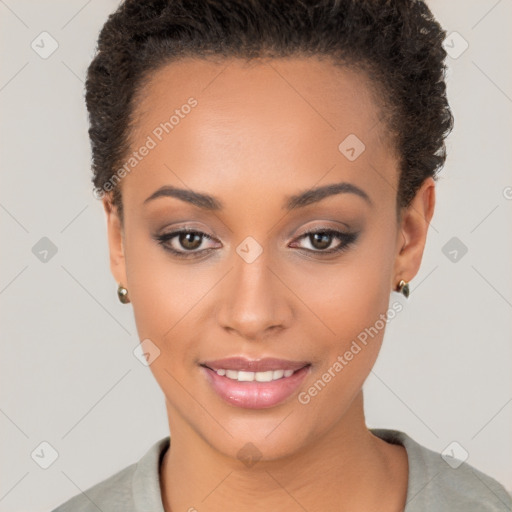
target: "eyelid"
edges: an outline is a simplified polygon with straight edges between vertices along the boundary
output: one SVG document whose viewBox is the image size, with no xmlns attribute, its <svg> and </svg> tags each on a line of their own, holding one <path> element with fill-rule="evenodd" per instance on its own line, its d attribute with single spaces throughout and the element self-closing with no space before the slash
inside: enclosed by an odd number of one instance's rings
<svg viewBox="0 0 512 512">
<path fill-rule="evenodd" d="M 300 237 L 307 234 L 319 232 L 332 231 L 343 233 L 348 233 L 352 231 L 347 227 L 342 228 L 340 227 L 335 227 L 327 225 L 315 225 L 315 226 L 302 229 L 296 237 Z"/>
<path fill-rule="evenodd" d="M 160 235 L 171 233 L 178 231 L 190 231 L 199 232 L 207 234 L 212 237 L 215 237 L 206 226 L 202 223 L 197 223 L 193 221 L 188 221 L 184 220 L 182 221 L 178 221 L 171 224 L 165 224 L 162 228 L 158 229 L 157 234 Z"/>
<path fill-rule="evenodd" d="M 301 233 L 306 233 L 311 231 L 315 231 L 323 229 L 326 230 L 333 230 L 345 232 L 355 231 L 357 226 L 350 226 L 348 223 L 337 220 L 324 218 L 320 218 L 302 225 L 300 230 Z M 293 231 L 297 231 L 296 227 Z"/>
</svg>

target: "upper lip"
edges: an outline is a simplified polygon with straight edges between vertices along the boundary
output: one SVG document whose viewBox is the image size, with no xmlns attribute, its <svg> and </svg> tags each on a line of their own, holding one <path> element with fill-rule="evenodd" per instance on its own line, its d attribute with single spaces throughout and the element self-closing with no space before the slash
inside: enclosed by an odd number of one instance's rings
<svg viewBox="0 0 512 512">
<path fill-rule="evenodd" d="M 284 370 L 298 370 L 310 364 L 308 361 L 294 361 L 275 358 L 265 358 L 256 360 L 248 359 L 244 357 L 230 357 L 221 359 L 203 362 L 200 366 L 205 366 L 213 370 L 223 369 L 230 370 L 256 372 L 260 372 L 283 369 Z"/>
</svg>

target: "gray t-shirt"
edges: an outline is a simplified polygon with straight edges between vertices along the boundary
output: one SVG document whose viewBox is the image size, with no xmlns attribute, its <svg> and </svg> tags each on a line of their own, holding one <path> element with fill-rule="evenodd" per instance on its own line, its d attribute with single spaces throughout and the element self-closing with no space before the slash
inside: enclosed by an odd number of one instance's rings
<svg viewBox="0 0 512 512">
<path fill-rule="evenodd" d="M 390 443 L 403 445 L 407 452 L 409 464 L 408 485 L 405 512 L 512 512 L 512 498 L 501 484 L 465 462 L 455 468 L 456 464 L 449 465 L 439 454 L 424 447 L 402 432 L 388 429 L 370 429 L 373 434 Z M 51 512 L 141 512 L 164 512 L 160 491 L 159 472 L 161 460 L 170 443 L 170 438 L 166 437 L 155 443 L 138 462 L 125 468 L 85 491 L 73 497 Z"/>
</svg>

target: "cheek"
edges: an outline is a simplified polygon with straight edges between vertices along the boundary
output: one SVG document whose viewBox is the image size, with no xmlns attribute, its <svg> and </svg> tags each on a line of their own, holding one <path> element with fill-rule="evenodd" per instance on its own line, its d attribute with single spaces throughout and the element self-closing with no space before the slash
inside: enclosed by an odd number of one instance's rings
<svg viewBox="0 0 512 512">
<path fill-rule="evenodd" d="M 201 356 L 197 352 L 201 338 L 205 338 L 201 323 L 201 314 L 213 293 L 220 276 L 218 271 L 207 265 L 201 264 L 196 265 L 178 261 L 169 255 L 141 229 L 139 233 L 132 228 L 131 237 L 127 235 L 126 256 L 127 280 L 129 284 L 129 294 L 133 309 L 136 326 L 140 340 L 148 338 L 154 342 L 160 351 L 160 356 L 150 368 L 155 372 L 160 372 L 164 367 L 181 375 L 193 366 L 194 360 Z"/>
<path fill-rule="evenodd" d="M 302 268 L 291 269 L 286 272 L 286 282 L 293 283 L 291 287 L 310 312 L 304 308 L 303 318 L 311 325 L 316 324 L 317 333 L 327 346 L 331 345 L 335 339 L 335 345 L 343 347 L 346 342 L 357 337 L 360 332 L 373 325 L 388 308 L 391 291 L 389 285 L 394 263 L 394 252 L 395 242 L 391 233 L 375 229 L 370 232 L 366 232 L 360 242 L 343 254 L 336 263 L 326 264 L 302 263 Z"/>
<path fill-rule="evenodd" d="M 299 402 L 311 409 L 311 413 L 329 422 L 342 415 L 361 388 L 377 358 L 385 331 L 389 309 L 390 290 L 389 285 L 393 264 L 394 240 L 387 234 L 367 236 L 359 249 L 342 257 L 343 264 L 319 266 L 314 272 L 302 272 L 303 278 L 296 280 L 294 289 L 308 307 L 310 314 L 305 310 L 302 316 L 307 319 L 310 339 L 315 342 L 314 352 L 319 362 L 317 370 Z"/>
<path fill-rule="evenodd" d="M 197 340 L 201 337 L 196 316 L 202 298 L 215 282 L 212 278 L 203 278 L 192 271 L 193 265 L 175 264 L 155 242 L 138 243 L 134 237 L 134 243 L 126 246 L 127 260 L 127 276 L 129 284 L 129 292 L 138 334 L 140 340 L 151 339 L 149 346 L 158 356 L 150 363 L 150 370 L 167 399 L 184 411 L 190 404 L 190 397 L 184 389 L 185 384 L 198 369 L 194 367 L 194 361 L 198 356 L 196 352 L 198 345 Z"/>
<path fill-rule="evenodd" d="M 300 284 L 296 289 L 298 296 L 302 297 L 308 309 L 303 308 L 301 324 L 306 327 L 312 345 L 311 350 L 319 362 L 319 371 L 335 373 L 345 377 L 336 379 L 339 385 L 345 387 L 344 393 L 350 389 L 356 390 L 371 370 L 379 352 L 386 325 L 386 314 L 389 304 L 388 276 L 385 269 L 359 260 L 355 264 L 337 268 L 335 273 L 332 268 L 301 279 Z M 335 364 L 341 358 L 343 368 Z M 348 382 L 341 383 L 346 377 Z"/>
<path fill-rule="evenodd" d="M 173 316 L 179 314 L 188 298 L 194 293 L 194 286 L 186 286 L 187 274 L 187 265 L 177 264 L 164 250 L 157 241 L 153 240 L 149 229 L 140 224 L 132 217 L 127 225 L 125 253 L 126 257 L 126 271 L 130 297 L 136 319 L 142 328 L 151 330 L 154 336 L 162 335 L 173 323 Z"/>
</svg>

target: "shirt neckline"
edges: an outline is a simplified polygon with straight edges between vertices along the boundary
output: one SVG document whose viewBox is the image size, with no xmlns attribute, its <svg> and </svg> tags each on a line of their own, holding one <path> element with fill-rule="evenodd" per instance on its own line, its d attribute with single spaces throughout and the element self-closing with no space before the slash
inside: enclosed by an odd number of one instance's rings
<svg viewBox="0 0 512 512">
<path fill-rule="evenodd" d="M 132 479 L 132 494 L 135 510 L 139 512 L 145 512 L 150 508 L 155 512 L 165 512 L 163 505 L 160 484 L 160 467 L 164 456 L 170 445 L 170 435 L 155 442 L 137 463 Z M 426 467 L 423 448 L 406 434 L 402 431 L 379 428 L 370 428 L 369 431 L 386 442 L 404 446 L 407 453 L 408 463 L 408 477 L 406 503 L 404 512 L 409 512 L 408 504 L 423 487 L 422 481 L 429 478 L 428 475 L 423 474 Z"/>
</svg>

